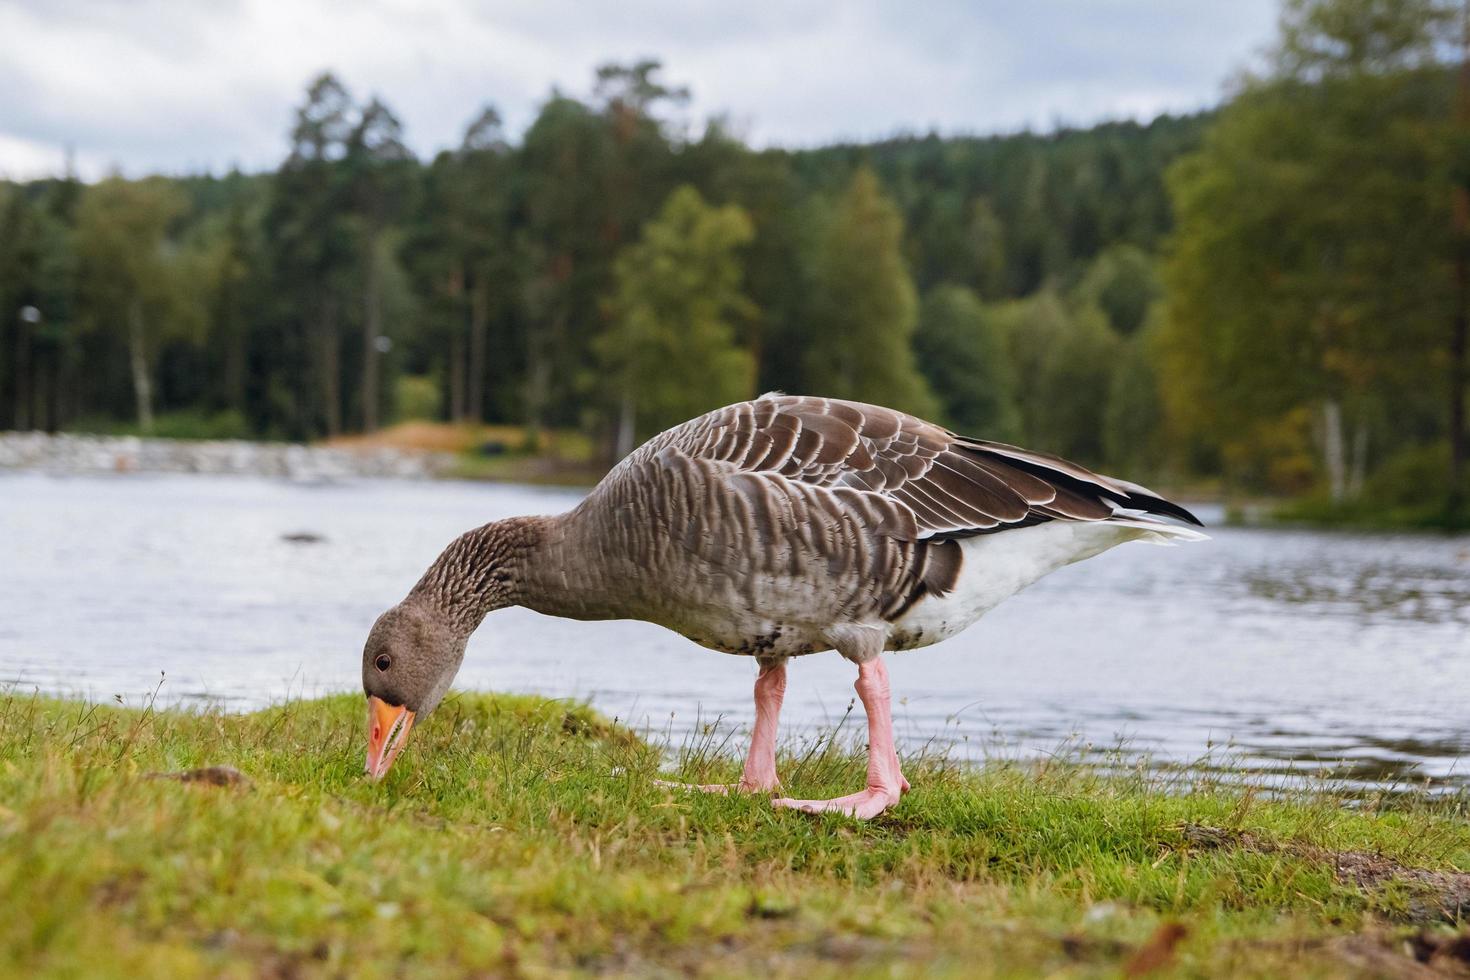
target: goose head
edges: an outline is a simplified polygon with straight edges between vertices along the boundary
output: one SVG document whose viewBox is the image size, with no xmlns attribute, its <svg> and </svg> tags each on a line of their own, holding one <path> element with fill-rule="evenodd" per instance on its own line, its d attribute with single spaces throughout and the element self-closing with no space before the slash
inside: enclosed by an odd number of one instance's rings
<svg viewBox="0 0 1470 980">
<path fill-rule="evenodd" d="M 416 720 L 432 711 L 446 694 L 462 662 L 467 637 L 426 606 L 407 600 L 383 613 L 373 626 L 364 647 L 362 665 L 363 686 L 367 698 L 369 734 L 366 771 L 374 781 L 383 778 L 399 755 Z"/>
<path fill-rule="evenodd" d="M 406 743 L 411 727 L 436 707 L 448 691 L 463 660 L 468 639 L 489 612 L 516 603 L 521 597 L 521 582 L 545 536 L 548 518 L 519 517 L 493 522 L 461 535 L 445 548 L 404 600 L 381 615 L 372 628 L 363 649 L 362 676 L 368 707 L 369 741 L 365 771 L 376 781 L 387 773 Z"/>
</svg>

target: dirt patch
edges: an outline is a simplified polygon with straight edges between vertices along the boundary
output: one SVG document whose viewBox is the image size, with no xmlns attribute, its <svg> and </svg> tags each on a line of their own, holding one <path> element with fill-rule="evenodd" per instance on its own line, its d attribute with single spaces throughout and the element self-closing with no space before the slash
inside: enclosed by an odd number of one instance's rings
<svg viewBox="0 0 1470 980">
<path fill-rule="evenodd" d="M 147 774 L 145 779 L 167 779 L 181 782 L 222 787 L 249 788 L 252 781 L 237 769 L 226 765 L 218 765 L 184 771 L 167 773 L 155 772 Z"/>
<path fill-rule="evenodd" d="M 279 947 L 267 937 L 227 929 L 209 934 L 199 944 L 207 950 L 227 952 L 246 958 L 251 962 L 254 975 L 265 980 L 295 980 L 300 977 L 319 974 L 323 965 L 332 958 L 332 946 L 322 939 L 307 950 L 292 950 Z"/>
<path fill-rule="evenodd" d="M 1441 972 L 1470 977 L 1470 931 L 1463 931 L 1457 934 L 1439 934 L 1423 931 L 1408 939 L 1409 949 L 1417 961 L 1436 968 Z"/>
<path fill-rule="evenodd" d="M 1357 852 L 1345 852 L 1329 856 L 1335 860 L 1334 873 L 1340 881 L 1350 882 L 1365 890 L 1378 891 L 1390 886 L 1401 885 L 1407 890 L 1409 899 L 1406 918 L 1414 922 L 1448 921 L 1457 923 L 1470 915 L 1470 874 L 1452 871 L 1435 871 L 1408 867 L 1385 857 Z"/>
<path fill-rule="evenodd" d="M 1414 980 L 1444 976 L 1446 972 L 1427 965 L 1406 953 L 1410 952 L 1401 945 L 1384 937 L 1367 934 L 1356 934 L 1332 939 L 1321 944 L 1320 951 L 1365 974 L 1390 980 Z"/>
<path fill-rule="evenodd" d="M 1470 978 L 1470 932 L 1458 932 L 1423 930 L 1413 933 L 1393 932 L 1376 927 L 1358 933 L 1333 937 L 1283 941 L 1249 940 L 1232 944 L 1253 951 L 1275 950 L 1312 960 L 1324 960 L 1341 965 L 1354 974 L 1387 980 L 1428 980 L 1446 977 Z"/>
<path fill-rule="evenodd" d="M 1402 889 L 1407 899 L 1405 908 L 1395 916 L 1398 920 L 1419 924 L 1442 922 L 1459 923 L 1470 914 L 1470 872 L 1442 871 L 1410 867 L 1386 856 L 1359 851 L 1333 851 L 1294 841 L 1274 841 L 1252 833 L 1192 824 L 1183 826 L 1181 832 L 1187 845 L 1200 849 L 1233 848 L 1268 853 L 1281 853 L 1330 865 L 1337 880 L 1368 892 L 1379 893 L 1389 889 Z"/>
</svg>

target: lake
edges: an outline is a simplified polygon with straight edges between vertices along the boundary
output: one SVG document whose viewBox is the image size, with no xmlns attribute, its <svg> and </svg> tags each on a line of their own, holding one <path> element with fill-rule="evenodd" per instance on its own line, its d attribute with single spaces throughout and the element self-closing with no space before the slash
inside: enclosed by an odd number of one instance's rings
<svg viewBox="0 0 1470 980">
<path fill-rule="evenodd" d="M 944 645 L 889 656 L 899 737 L 910 749 L 934 742 L 968 759 L 1122 752 L 1169 764 L 1230 765 L 1271 779 L 1321 772 L 1351 783 L 1464 788 L 1470 780 L 1470 538 L 1214 528 L 1212 541 L 1169 548 L 1130 544 L 1050 576 Z M 503 516 L 564 510 L 579 499 L 575 491 L 452 482 L 362 481 L 311 485 L 245 477 L 136 475 L 75 478 L 0 475 L 0 687 L 141 703 L 156 687 L 161 704 L 217 702 L 232 710 L 258 707 L 288 697 L 359 689 L 359 651 L 374 617 L 405 594 L 440 549 L 462 530 Z M 609 715 L 679 738 L 712 723 L 728 731 L 750 722 L 751 660 L 706 651 L 659 627 L 634 622 L 576 623 L 512 608 L 491 615 L 471 642 L 458 687 L 586 699 Z M 855 670 L 833 653 L 793 660 L 782 729 L 788 739 L 812 738 L 842 722 L 841 732 L 861 733 L 861 711 L 847 718 Z"/>
</svg>

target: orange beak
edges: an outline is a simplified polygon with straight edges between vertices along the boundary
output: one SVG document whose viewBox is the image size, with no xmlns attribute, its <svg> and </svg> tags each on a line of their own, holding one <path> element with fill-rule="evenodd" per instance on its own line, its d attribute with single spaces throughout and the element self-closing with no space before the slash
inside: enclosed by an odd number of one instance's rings
<svg viewBox="0 0 1470 980">
<path fill-rule="evenodd" d="M 403 748 L 415 719 L 414 713 L 401 706 L 392 706 L 377 697 L 369 696 L 368 701 L 369 741 L 366 761 L 366 774 L 376 782 L 384 777 Z"/>
</svg>

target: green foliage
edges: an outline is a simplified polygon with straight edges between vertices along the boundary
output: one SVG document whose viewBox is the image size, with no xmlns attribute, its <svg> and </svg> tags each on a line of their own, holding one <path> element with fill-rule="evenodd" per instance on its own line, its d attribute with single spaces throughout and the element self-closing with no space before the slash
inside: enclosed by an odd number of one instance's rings
<svg viewBox="0 0 1470 980">
<path fill-rule="evenodd" d="M 8 417 L 11 428 L 58 428 L 68 411 L 60 392 L 77 389 L 81 342 L 76 325 L 77 260 L 71 225 L 79 184 L 70 180 L 47 183 L 39 189 L 0 185 L 0 352 L 0 421 Z M 35 311 L 38 321 L 26 318 L 27 308 Z"/>
<path fill-rule="evenodd" d="M 1004 338 L 974 292 L 962 286 L 947 285 L 934 288 L 923 299 L 915 342 L 918 365 L 942 405 L 942 418 L 960 432 L 993 440 L 1013 441 L 1019 437 L 1020 420 L 1015 402 L 1014 383 Z"/>
<path fill-rule="evenodd" d="M 1276 76 L 1252 82 L 1221 114 L 1201 150 L 1179 162 L 1169 177 L 1179 223 L 1165 268 L 1169 314 L 1161 340 L 1165 402 L 1182 436 L 1219 449 L 1226 460 L 1257 458 L 1262 425 L 1305 411 L 1316 417 L 1319 478 L 1337 500 L 1354 492 L 1370 462 L 1362 449 L 1419 441 L 1443 432 L 1444 359 L 1454 303 L 1451 285 L 1450 75 L 1434 68 L 1414 69 L 1437 48 L 1427 4 L 1385 4 L 1377 0 L 1313 0 L 1289 5 Z"/>
<path fill-rule="evenodd" d="M 194 440 L 217 440 L 248 439 L 259 435 L 253 432 L 246 419 L 234 409 L 213 412 L 185 409 L 155 415 L 151 428 L 145 431 L 136 423 L 123 422 L 105 417 L 86 417 L 76 420 L 70 428 L 75 432 L 104 435 L 135 435 L 171 439 Z"/>
<path fill-rule="evenodd" d="M 93 329 L 106 329 L 113 321 L 131 317 L 130 308 L 136 308 L 144 320 L 144 342 L 172 334 L 188 335 L 202 326 L 197 310 L 188 308 L 192 293 L 184 288 L 190 271 L 169 236 L 173 225 L 183 215 L 187 202 L 177 189 L 161 178 L 134 182 L 113 176 L 85 190 L 76 217 L 76 247 L 80 263 L 85 308 L 84 319 Z"/>
<path fill-rule="evenodd" d="M 137 418 L 139 377 L 161 413 L 238 411 L 253 431 L 301 439 L 372 427 L 394 405 L 400 374 L 432 379 L 448 419 L 525 425 L 535 442 L 546 427 L 578 427 L 588 437 L 628 431 L 610 370 L 624 319 L 617 264 L 677 188 L 687 185 L 715 207 L 738 206 L 750 221 L 751 235 L 732 255 L 744 301 L 721 316 L 729 337 L 690 352 L 701 363 L 727 344 L 741 352 L 688 406 L 764 389 L 850 394 L 934 414 L 941 411 L 914 362 L 915 285 L 961 284 L 993 302 L 1048 282 L 1076 282 L 1097 251 L 1116 239 L 1151 246 L 1166 225 L 1161 176 L 1164 162 L 1197 139 L 1201 121 L 1193 118 L 1005 138 L 897 140 L 868 147 L 754 151 L 714 120 L 700 134 L 672 118 L 689 93 L 664 79 L 657 61 L 602 66 L 587 100 L 553 92 L 519 140 L 507 138 L 493 105 L 474 115 L 459 146 L 421 164 L 406 153 L 397 116 L 379 98 L 360 101 L 330 72 L 312 80 L 297 108 L 284 161 L 275 173 L 153 181 L 179 193 L 163 209 L 163 254 L 182 274 L 193 313 L 146 322 L 141 373 L 133 369 L 126 321 L 92 316 L 108 307 L 77 274 L 75 180 L 0 186 L 0 310 L 34 303 L 46 312 L 38 327 L 0 314 L 0 350 L 18 352 L 0 368 L 0 425 L 65 425 L 81 418 Z M 1013 430 L 1020 424 L 954 402 L 954 417 Z M 646 413 L 638 401 L 635 434 L 680 417 L 672 408 Z"/>
<path fill-rule="evenodd" d="M 414 297 L 415 329 L 402 338 L 407 368 L 438 378 L 451 421 L 479 420 L 487 416 L 514 418 L 523 401 L 518 389 L 525 344 L 510 321 L 523 287 L 510 218 L 513 172 L 511 150 L 503 135 L 499 114 L 493 106 L 485 106 L 467 128 L 459 149 L 440 153 L 421 175 L 420 206 L 408 222 L 402 252 Z"/>
<path fill-rule="evenodd" d="M 1005 244 L 1005 226 L 987 198 L 979 197 L 973 203 L 965 243 L 968 247 L 960 252 L 972 260 L 975 280 L 981 297 L 998 297 L 1004 294 L 1006 287 L 1007 254 Z"/>
<path fill-rule="evenodd" d="M 203 364 L 188 360 L 167 377 L 165 396 L 232 411 L 243 419 L 248 410 L 251 378 L 251 342 L 257 326 L 253 321 L 260 303 L 264 258 L 267 248 L 260 228 L 260 194 L 243 193 L 231 196 L 218 210 L 203 217 L 188 238 L 199 254 L 199 280 L 196 286 L 202 295 L 209 333 L 199 354 Z"/>
<path fill-rule="evenodd" d="M 1434 869 L 1464 868 L 1470 853 L 1463 799 L 1342 798 L 1315 783 L 1266 795 L 1231 785 L 1128 771 L 1110 777 L 1056 758 L 1034 768 L 1002 764 L 976 771 L 927 756 L 903 759 L 914 788 L 893 811 L 869 823 L 772 809 L 765 798 L 686 794 L 654 785 L 663 761 L 679 754 L 681 779 L 728 780 L 740 767 L 698 737 L 665 753 L 579 705 L 516 696 L 455 695 L 416 727 L 407 751 L 381 785 L 361 776 L 364 718 L 360 694 L 284 704 L 247 715 L 54 701 L 0 694 L 0 890 L 9 900 L 0 924 L 0 973 L 21 976 L 435 976 L 602 973 L 747 975 L 754 961 L 770 976 L 1118 974 L 1163 923 L 1183 923 L 1188 935 L 1175 952 L 1178 973 L 1204 977 L 1344 975 L 1370 947 L 1378 964 L 1397 962 L 1400 931 L 1382 924 L 1405 917 L 1419 898 L 1409 881 L 1375 891 L 1332 873 L 1343 853 Z M 810 797 L 850 790 L 864 779 L 863 756 L 833 746 L 779 759 L 787 790 Z M 210 765 L 232 765 L 253 782 L 247 789 L 159 777 Z"/>
<path fill-rule="evenodd" d="M 157 416 L 151 433 L 157 437 L 180 439 L 205 439 L 220 440 L 249 438 L 251 434 L 247 421 L 235 410 L 226 410 L 209 414 L 184 410 Z"/>
<path fill-rule="evenodd" d="M 396 421 L 417 420 L 433 420 L 440 417 L 441 400 L 439 387 L 434 378 L 422 375 L 401 375 L 396 382 L 395 404 L 396 408 Z"/>
<path fill-rule="evenodd" d="M 1051 133 L 967 138 L 903 138 L 873 144 L 829 147 L 801 153 L 793 162 L 808 184 L 822 191 L 833 192 L 861 165 L 873 169 L 898 205 L 914 237 L 907 253 L 921 289 L 948 281 L 975 287 L 986 301 L 1024 295 L 1074 278 L 1080 267 L 1110 243 L 1127 242 L 1152 251 L 1170 228 L 1170 207 L 1162 174 L 1179 155 L 1196 147 L 1209 116 L 1161 116 L 1148 123 L 1121 122 Z M 996 254 L 1003 263 L 1002 290 L 986 280 L 985 265 Z M 1000 235 L 984 234 L 987 213 L 995 218 Z"/>
<path fill-rule="evenodd" d="M 754 236 L 750 219 L 737 205 L 710 206 L 692 186 L 674 190 L 657 218 L 646 225 L 638 242 L 624 249 L 615 263 L 614 323 L 594 344 L 599 363 L 627 429 L 618 448 L 621 455 L 634 448 L 632 436 L 645 437 L 694 415 L 751 396 L 755 378 L 753 356 L 736 344 L 736 321 L 749 315 L 750 303 L 741 290 L 739 252 Z"/>
<path fill-rule="evenodd" d="M 1444 0 L 1283 0 L 1280 41 L 1273 55 L 1275 75 L 1313 81 L 1324 78 L 1409 72 L 1438 64 L 1447 45 L 1455 42 L 1461 6 Z"/>
<path fill-rule="evenodd" d="M 200 340 L 207 326 L 202 298 L 195 285 L 208 264 L 201 254 L 180 250 L 169 234 L 187 206 L 181 191 L 159 178 L 132 182 L 113 176 L 85 190 L 76 213 L 75 243 L 79 272 L 79 308 L 82 327 L 119 339 L 126 348 L 138 425 L 146 433 L 153 425 L 155 373 L 161 348 L 171 339 Z"/>
<path fill-rule="evenodd" d="M 1014 369 L 1026 443 L 1045 451 L 1093 463 L 1103 458 L 1103 427 L 1114 361 L 1121 344 L 1102 313 L 1093 306 L 1070 308 L 1055 292 L 1047 291 L 1029 299 L 1003 304 L 995 310 Z"/>
<path fill-rule="evenodd" d="M 1155 364 L 1154 331 L 1146 331 L 1121 341 L 1111 367 L 1103 425 L 1103 450 L 1105 458 L 1136 480 L 1144 479 L 1161 469 L 1164 449 L 1163 428 L 1163 410 Z"/>
<path fill-rule="evenodd" d="M 881 401 L 1123 471 L 1222 474 L 1227 489 L 1346 498 L 1380 491 L 1373 474 L 1397 453 L 1447 442 L 1456 254 L 1466 247 L 1452 214 L 1467 155 L 1448 58 L 1457 22 L 1442 0 L 1287 0 L 1267 76 L 1245 78 L 1219 113 L 982 138 L 911 138 L 801 150 L 752 150 L 716 119 L 700 129 L 678 118 L 689 92 L 665 79 L 656 60 L 601 66 L 587 99 L 553 91 L 518 140 L 506 136 L 494 106 L 480 108 L 457 146 L 420 165 L 405 149 L 400 122 L 381 99 L 358 100 L 330 73 L 313 80 L 298 107 L 284 162 L 273 174 L 105 182 L 89 189 L 72 179 L 0 187 L 0 426 L 62 428 L 80 418 L 141 419 L 147 414 L 238 412 L 251 431 L 301 439 L 372 427 L 394 408 L 400 374 L 433 381 L 437 415 L 525 427 L 532 445 L 548 430 L 573 428 L 608 451 L 712 404 L 770 388 Z M 720 260 L 690 232 L 648 240 L 683 187 L 713 213 L 738 208 L 749 228 Z M 650 272 L 678 254 L 694 266 L 675 275 Z M 416 415 L 430 402 L 416 381 L 404 387 Z M 699 297 L 694 282 L 739 284 Z M 658 374 L 649 358 L 684 367 Z"/>
<path fill-rule="evenodd" d="M 1364 496 L 1388 507 L 1443 506 L 1444 502 L 1439 490 L 1448 465 L 1448 447 L 1441 444 L 1406 447 L 1393 455 L 1369 478 Z"/>
<path fill-rule="evenodd" d="M 1334 501 L 1322 494 L 1309 494 L 1280 506 L 1273 515 L 1275 519 L 1285 522 L 1373 528 L 1415 528 L 1454 531 L 1470 531 L 1470 521 L 1452 508 L 1444 483 L 1444 475 L 1449 467 L 1449 448 L 1443 443 L 1405 447 L 1385 461 L 1368 479 L 1360 498 L 1348 501 Z M 1470 484 L 1461 488 L 1462 495 L 1470 495 Z"/>
<path fill-rule="evenodd" d="M 1074 293 L 1074 302 L 1097 307 L 1104 313 L 1114 331 L 1125 337 L 1135 334 L 1142 328 L 1151 310 L 1161 297 L 1162 288 L 1153 257 L 1136 246 L 1124 243 L 1111 246 L 1098 255 L 1089 265 Z"/>
<path fill-rule="evenodd" d="M 935 413 L 936 402 L 915 365 L 911 341 L 917 322 L 917 298 L 902 252 L 902 219 L 897 209 L 885 195 L 871 170 L 858 170 L 828 216 L 813 262 L 812 333 L 805 360 L 805 380 L 813 392 L 888 405 L 923 416 Z"/>
</svg>

